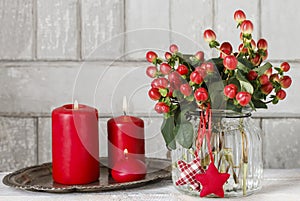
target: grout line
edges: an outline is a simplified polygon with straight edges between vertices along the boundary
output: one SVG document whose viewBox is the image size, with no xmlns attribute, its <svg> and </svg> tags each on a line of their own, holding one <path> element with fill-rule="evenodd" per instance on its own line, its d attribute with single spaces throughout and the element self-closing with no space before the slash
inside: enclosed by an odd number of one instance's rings
<svg viewBox="0 0 300 201">
<path fill-rule="evenodd" d="M 124 0 L 123 3 L 123 34 L 124 32 L 123 36 L 124 35 L 122 47 L 122 55 L 125 55 L 126 51 L 127 47 L 126 49 L 127 43 L 127 34 L 125 34 L 127 30 L 127 26 L 126 24 L 127 20 L 126 9 L 127 11 L 126 7 L 127 5 L 126 0 Z M 120 60 L 125 61 L 125 56 L 122 56 L 122 59 Z"/>
<path fill-rule="evenodd" d="M 212 23 L 212 29 L 214 30 L 217 28 L 215 27 L 216 21 L 216 4 L 215 0 L 212 0 L 212 18 L 213 16 Z"/>
<path fill-rule="evenodd" d="M 258 25 L 259 30 L 258 33 L 258 38 L 262 38 L 262 11 L 261 7 L 262 9 L 262 5 L 261 1 L 258 1 L 258 6 L 257 4 L 258 8 L 258 20 L 259 18 Z"/>
<path fill-rule="evenodd" d="M 170 29 L 169 34 L 169 44 L 172 44 L 172 39 L 173 41 L 172 34 L 173 29 L 172 24 L 172 9 L 173 5 L 171 0 L 169 0 L 169 31 Z"/>
<path fill-rule="evenodd" d="M 39 117 L 35 117 L 36 121 L 35 120 L 36 126 L 36 130 L 35 128 L 36 136 L 36 146 L 37 144 L 36 153 L 37 153 L 36 164 L 39 164 Z"/>
<path fill-rule="evenodd" d="M 145 59 L 129 59 L 125 60 L 119 59 L 120 60 L 104 59 L 84 59 L 80 61 L 76 60 L 68 59 L 57 59 L 53 60 L 49 59 L 45 59 L 27 60 L 10 60 L 4 59 L 6 60 L 0 60 L 0 66 L 1 64 L 20 63 L 26 63 L 24 64 L 31 63 L 43 62 L 48 63 L 55 63 L 68 62 L 72 63 L 89 62 L 126 62 L 130 63 L 137 62 L 145 62 Z M 270 62 L 277 63 L 281 63 L 283 60 L 293 64 L 300 64 L 300 59 L 294 60 L 275 59 L 271 59 L 267 61 Z"/>
<path fill-rule="evenodd" d="M 78 34 L 77 39 L 77 57 L 79 61 L 82 61 L 83 59 L 83 52 L 82 45 L 83 47 L 82 43 L 83 39 L 82 41 L 82 30 L 83 32 L 82 28 L 83 26 L 82 21 L 83 23 L 82 16 L 82 4 L 81 0 L 78 0 L 77 3 L 77 27 L 78 25 L 77 30 L 78 30 L 77 33 Z"/>
<path fill-rule="evenodd" d="M 37 37 L 38 33 L 36 32 L 38 32 L 37 27 L 38 29 L 38 11 L 37 0 L 33 0 L 32 10 L 33 24 L 33 32 L 32 41 L 33 39 L 32 44 L 32 54 L 33 60 L 37 60 Z"/>
</svg>

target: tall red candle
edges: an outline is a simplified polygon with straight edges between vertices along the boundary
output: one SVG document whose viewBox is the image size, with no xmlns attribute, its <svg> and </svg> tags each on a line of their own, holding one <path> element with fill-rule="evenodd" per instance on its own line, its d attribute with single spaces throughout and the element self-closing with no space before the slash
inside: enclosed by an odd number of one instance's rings
<svg viewBox="0 0 300 201">
<path fill-rule="evenodd" d="M 74 108 L 74 104 L 68 104 L 53 110 L 52 115 L 52 169 L 53 180 L 58 183 L 65 184 L 86 184 L 98 180 L 99 176 L 99 153 L 98 120 L 98 111 L 94 108 L 84 105 L 80 105 Z"/>
<path fill-rule="evenodd" d="M 107 124 L 108 134 L 108 162 L 109 168 L 113 168 L 117 162 L 124 158 L 124 150 L 127 149 L 128 151 L 128 156 L 131 158 L 135 158 L 145 162 L 145 156 L 144 133 L 144 123 L 142 119 L 132 116 L 123 115 L 125 116 L 121 116 L 114 118 L 110 119 Z"/>
</svg>

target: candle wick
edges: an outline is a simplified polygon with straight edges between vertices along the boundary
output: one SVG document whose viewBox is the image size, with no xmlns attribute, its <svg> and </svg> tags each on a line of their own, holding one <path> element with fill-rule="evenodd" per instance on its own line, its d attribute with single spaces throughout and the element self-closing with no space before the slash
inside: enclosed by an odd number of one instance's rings
<svg viewBox="0 0 300 201">
<path fill-rule="evenodd" d="M 126 113 L 126 111 L 123 111 L 124 116 L 128 115 Z"/>
<path fill-rule="evenodd" d="M 79 110 L 79 104 L 77 100 L 75 100 L 73 105 L 73 109 L 77 110 L 78 108 Z"/>
<path fill-rule="evenodd" d="M 127 110 L 128 108 L 126 96 L 124 96 L 123 99 L 123 112 L 126 117 Z"/>
</svg>

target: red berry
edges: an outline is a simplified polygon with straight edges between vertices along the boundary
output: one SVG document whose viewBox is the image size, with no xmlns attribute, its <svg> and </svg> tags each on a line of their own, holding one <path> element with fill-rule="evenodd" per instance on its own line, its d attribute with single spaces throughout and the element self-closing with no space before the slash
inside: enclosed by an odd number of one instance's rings
<svg viewBox="0 0 300 201">
<path fill-rule="evenodd" d="M 240 23 L 246 19 L 246 17 L 245 13 L 241 10 L 237 10 L 236 12 L 235 10 L 234 16 L 234 20 L 239 23 Z"/>
<path fill-rule="evenodd" d="M 175 44 L 171 44 L 173 45 L 170 45 L 169 49 L 171 53 L 175 53 L 178 52 L 178 46 Z"/>
<path fill-rule="evenodd" d="M 188 74 L 189 70 L 190 69 L 186 68 L 188 67 L 182 64 L 178 66 L 177 71 L 180 75 L 184 75 Z"/>
<path fill-rule="evenodd" d="M 172 56 L 173 55 L 169 52 L 165 52 L 165 57 L 167 60 L 171 58 Z"/>
<path fill-rule="evenodd" d="M 202 51 L 198 51 L 195 55 L 196 58 L 200 61 L 204 61 L 204 52 Z"/>
<path fill-rule="evenodd" d="M 225 42 L 221 44 L 220 48 L 221 54 L 220 52 L 220 57 L 224 59 L 226 56 L 231 54 L 233 49 L 231 44 L 229 42 Z"/>
<path fill-rule="evenodd" d="M 156 102 L 155 108 L 154 108 L 157 113 L 168 113 L 170 110 L 169 106 L 165 103 L 163 102 L 158 102 L 157 104 Z"/>
<path fill-rule="evenodd" d="M 245 106 L 250 102 L 251 98 L 251 94 L 247 92 L 238 92 L 236 96 L 236 99 L 241 106 Z"/>
<path fill-rule="evenodd" d="M 242 42 L 244 37 L 242 31 L 240 34 L 240 39 Z"/>
<path fill-rule="evenodd" d="M 289 76 L 285 76 L 281 77 L 279 82 L 282 88 L 289 88 L 291 86 L 292 80 Z"/>
<path fill-rule="evenodd" d="M 149 66 L 146 70 L 147 77 L 148 75 L 150 78 L 154 78 L 155 77 L 157 72 L 157 68 L 154 66 Z"/>
<path fill-rule="evenodd" d="M 213 73 L 215 69 L 215 67 L 213 63 L 211 62 L 207 62 L 203 64 L 205 64 L 205 69 L 207 73 Z"/>
<path fill-rule="evenodd" d="M 253 25 L 251 21 L 249 20 L 244 20 L 241 25 L 240 28 L 241 26 L 241 32 L 244 34 L 251 34 L 253 31 Z"/>
<path fill-rule="evenodd" d="M 243 54 L 249 53 L 248 52 L 248 50 L 245 46 L 244 48 L 244 44 L 240 44 L 238 48 L 238 51 L 242 53 Z"/>
<path fill-rule="evenodd" d="M 247 78 L 250 82 L 251 81 L 255 80 L 258 76 L 258 75 L 254 70 L 250 70 L 248 74 L 247 73 Z"/>
<path fill-rule="evenodd" d="M 268 46 L 268 44 L 266 40 L 264 39 L 259 39 L 259 42 L 258 40 L 257 45 L 258 49 L 265 50 L 267 50 Z"/>
<path fill-rule="evenodd" d="M 195 71 L 193 71 L 190 75 L 190 79 L 193 83 L 197 84 L 201 84 L 203 82 L 203 78 L 199 72 Z"/>
<path fill-rule="evenodd" d="M 267 84 L 269 81 L 269 77 L 265 74 L 264 74 L 260 76 L 259 79 L 260 84 L 263 85 Z"/>
<path fill-rule="evenodd" d="M 222 51 L 227 50 L 231 53 L 233 50 L 232 45 L 228 42 L 223 42 L 220 47 L 221 52 Z"/>
<path fill-rule="evenodd" d="M 182 83 L 180 79 L 180 74 L 176 71 L 171 72 L 168 76 L 168 78 L 170 83 L 170 87 L 176 90 L 180 90 L 179 89 Z"/>
<path fill-rule="evenodd" d="M 223 91 L 225 96 L 231 99 L 233 99 L 236 95 L 238 88 L 235 84 L 230 84 L 226 86 L 225 86 Z"/>
<path fill-rule="evenodd" d="M 276 96 L 279 100 L 281 100 L 285 99 L 286 95 L 286 92 L 283 90 L 281 89 L 277 91 Z"/>
<path fill-rule="evenodd" d="M 167 88 L 169 83 L 167 79 L 165 78 L 157 78 L 153 80 L 151 84 L 151 86 L 152 88 L 163 89 Z"/>
<path fill-rule="evenodd" d="M 252 38 L 251 43 L 251 45 L 252 49 L 256 49 L 256 43 Z"/>
<path fill-rule="evenodd" d="M 159 89 L 155 88 L 151 88 L 148 92 L 149 97 L 153 100 L 155 100 L 155 101 L 160 99 L 161 97 L 161 93 L 160 95 Z"/>
<path fill-rule="evenodd" d="M 229 55 L 225 57 L 223 61 L 223 64 L 225 67 L 226 68 L 229 70 L 235 70 L 237 66 L 238 62 L 235 56 L 231 55 Z"/>
<path fill-rule="evenodd" d="M 203 88 L 199 88 L 195 91 L 194 96 L 196 100 L 196 101 L 200 102 L 204 102 L 204 101 L 208 100 L 209 96 L 207 91 L 206 89 L 202 87 Z"/>
<path fill-rule="evenodd" d="M 271 82 L 278 82 L 279 83 L 280 82 L 279 75 L 277 74 L 272 74 L 269 79 Z"/>
<path fill-rule="evenodd" d="M 220 52 L 220 56 L 219 57 L 223 59 L 226 57 L 226 56 L 231 54 L 232 53 L 227 50 L 222 50 L 224 51 Z"/>
<path fill-rule="evenodd" d="M 196 72 L 201 73 L 199 74 L 203 77 L 201 78 L 205 78 L 207 74 L 206 67 L 206 63 L 202 63 L 201 66 L 197 66 L 195 69 Z"/>
<path fill-rule="evenodd" d="M 156 53 L 152 51 L 148 51 L 146 54 L 146 58 L 148 62 L 153 63 L 156 59 L 158 57 Z"/>
<path fill-rule="evenodd" d="M 290 68 L 290 66 L 288 62 L 284 62 L 280 65 L 280 69 L 284 72 L 288 72 Z"/>
<path fill-rule="evenodd" d="M 160 70 L 162 74 L 166 75 L 170 73 L 172 69 L 172 68 L 169 64 L 165 63 L 162 63 L 160 66 Z"/>
<path fill-rule="evenodd" d="M 191 86 L 187 83 L 186 84 L 182 84 L 180 87 L 180 90 L 182 94 L 186 96 L 190 96 L 191 95 L 193 90 L 192 90 Z"/>
<path fill-rule="evenodd" d="M 271 93 L 273 89 L 273 86 L 271 82 L 266 83 L 268 84 L 262 85 L 261 90 L 263 94 L 267 95 Z"/>
<path fill-rule="evenodd" d="M 168 113 L 170 111 L 170 107 L 167 105 L 165 104 L 161 106 L 162 113 Z"/>
<path fill-rule="evenodd" d="M 256 53 L 254 58 L 251 58 L 251 61 L 254 66 L 259 66 L 261 62 L 261 56 L 257 53 Z"/>
<path fill-rule="evenodd" d="M 269 78 L 271 76 L 272 72 L 272 68 L 270 68 L 263 73 L 266 74 Z"/>
<path fill-rule="evenodd" d="M 209 29 L 207 30 L 205 30 L 203 36 L 205 41 L 208 42 L 215 41 L 216 40 L 216 36 L 213 30 Z"/>
</svg>

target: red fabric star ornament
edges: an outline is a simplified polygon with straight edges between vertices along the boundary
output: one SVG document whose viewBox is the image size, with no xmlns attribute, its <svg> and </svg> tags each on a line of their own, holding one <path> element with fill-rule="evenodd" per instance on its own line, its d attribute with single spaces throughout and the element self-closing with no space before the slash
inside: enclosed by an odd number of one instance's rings
<svg viewBox="0 0 300 201">
<path fill-rule="evenodd" d="M 181 160 L 177 162 L 179 170 L 181 171 L 180 176 L 180 178 L 176 181 L 176 185 L 184 185 L 188 183 L 190 184 L 192 189 L 195 190 L 200 191 L 200 185 L 196 179 L 195 180 L 195 175 L 201 172 L 202 174 L 204 171 L 201 166 L 201 161 L 199 157 L 196 157 L 194 160 L 189 163 L 187 163 Z"/>
<path fill-rule="evenodd" d="M 217 169 L 214 164 L 214 163 L 211 162 L 208 168 L 205 173 L 195 175 L 195 179 L 200 182 L 203 188 L 202 189 L 200 193 L 200 197 L 204 197 L 210 194 L 214 194 L 219 197 L 224 197 L 224 193 L 223 186 L 230 176 L 230 174 L 226 173 L 219 173 Z"/>
</svg>

